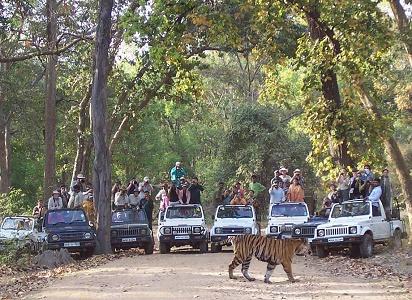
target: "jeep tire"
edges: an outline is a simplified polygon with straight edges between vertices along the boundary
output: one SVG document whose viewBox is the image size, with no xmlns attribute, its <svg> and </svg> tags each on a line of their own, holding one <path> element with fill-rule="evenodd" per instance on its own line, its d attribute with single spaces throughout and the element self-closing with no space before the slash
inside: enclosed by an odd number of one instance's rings
<svg viewBox="0 0 412 300">
<path fill-rule="evenodd" d="M 222 246 L 217 243 L 211 243 L 211 252 L 213 253 L 217 253 L 221 251 L 222 251 Z"/>
<path fill-rule="evenodd" d="M 324 258 L 328 256 L 328 252 L 324 246 L 320 245 L 316 245 L 316 253 L 319 258 Z"/>
<path fill-rule="evenodd" d="M 350 257 L 353 258 L 359 258 L 360 256 L 360 244 L 352 244 L 351 248 L 350 249 Z"/>
<path fill-rule="evenodd" d="M 361 242 L 359 246 L 360 250 L 360 256 L 363 258 L 367 258 L 372 256 L 373 252 L 373 248 L 374 244 L 373 243 L 373 239 L 371 235 L 367 233 L 363 236 L 363 237 Z"/>
<path fill-rule="evenodd" d="M 154 254 L 153 253 L 154 249 L 154 245 L 152 240 L 151 242 L 146 243 L 144 247 L 144 251 L 146 255 Z"/>
<path fill-rule="evenodd" d="M 165 254 L 170 253 L 170 245 L 163 242 L 160 242 L 159 244 L 159 248 L 160 254 Z"/>
<path fill-rule="evenodd" d="M 200 243 L 199 246 L 200 253 L 207 253 L 208 251 L 208 242 L 206 241 L 204 241 Z"/>
</svg>

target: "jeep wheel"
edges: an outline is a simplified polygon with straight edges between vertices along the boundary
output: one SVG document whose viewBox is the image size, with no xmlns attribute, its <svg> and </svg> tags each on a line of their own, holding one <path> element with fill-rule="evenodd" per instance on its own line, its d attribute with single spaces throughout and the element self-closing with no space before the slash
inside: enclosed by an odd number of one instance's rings
<svg viewBox="0 0 412 300">
<path fill-rule="evenodd" d="M 312 257 L 313 256 L 317 256 L 316 248 L 317 247 L 311 244 L 310 247 Z"/>
<path fill-rule="evenodd" d="M 222 246 L 216 243 L 211 243 L 211 252 L 213 253 L 217 253 L 221 251 L 222 251 Z"/>
<path fill-rule="evenodd" d="M 365 234 L 362 239 L 362 241 L 359 247 L 360 247 L 360 256 L 363 258 L 367 258 L 372 256 L 373 252 L 373 239 L 371 235 L 369 234 Z"/>
<path fill-rule="evenodd" d="M 208 251 L 208 242 L 206 241 L 204 241 L 200 243 L 199 246 L 200 253 L 207 253 Z"/>
<path fill-rule="evenodd" d="M 91 257 L 93 255 L 94 251 L 94 249 L 87 249 L 89 250 L 84 250 L 80 252 L 80 257 L 81 259 L 85 259 Z"/>
<path fill-rule="evenodd" d="M 394 232 L 392 237 L 391 238 L 390 245 L 392 249 L 397 250 L 401 248 L 402 246 L 401 231 L 398 229 L 397 228 Z"/>
<path fill-rule="evenodd" d="M 350 249 L 350 257 L 353 258 L 359 258 L 360 256 L 360 245 L 358 244 L 352 244 L 351 248 Z"/>
<path fill-rule="evenodd" d="M 159 244 L 159 248 L 160 254 L 166 254 L 170 252 L 170 245 L 167 244 L 163 242 L 160 242 Z"/>
<path fill-rule="evenodd" d="M 320 245 L 316 245 L 316 253 L 319 258 L 324 258 L 328 256 L 328 252 L 325 248 L 325 247 Z"/>
<path fill-rule="evenodd" d="M 153 242 L 150 242 L 146 244 L 144 248 L 144 251 L 146 255 L 151 254 L 153 254 L 154 246 Z"/>
</svg>

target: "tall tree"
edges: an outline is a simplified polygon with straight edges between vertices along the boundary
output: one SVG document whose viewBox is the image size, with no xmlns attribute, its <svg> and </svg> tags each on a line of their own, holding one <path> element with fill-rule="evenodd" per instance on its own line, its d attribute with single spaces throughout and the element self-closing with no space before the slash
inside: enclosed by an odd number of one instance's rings
<svg viewBox="0 0 412 300">
<path fill-rule="evenodd" d="M 51 194 L 56 181 L 55 177 L 56 175 L 56 87 L 57 75 L 56 71 L 57 59 L 57 55 L 53 54 L 48 56 L 47 62 L 46 85 L 45 114 L 44 121 L 45 119 L 45 157 L 44 180 L 44 198 Z M 47 0 L 46 4 L 47 26 L 47 42 L 48 48 L 51 52 L 56 48 L 57 38 L 57 15 L 56 17 L 57 3 L 55 0 Z"/>
<path fill-rule="evenodd" d="M 411 28 L 412 22 L 408 18 L 405 12 L 405 10 L 400 1 L 401 0 L 389 0 L 390 5 L 395 18 L 396 23 L 399 33 L 401 36 L 401 41 L 403 42 L 408 58 L 410 66 L 412 67 L 412 26 Z"/>
<path fill-rule="evenodd" d="M 95 157 L 93 167 L 93 185 L 94 201 L 97 214 L 97 247 L 96 251 L 100 253 L 111 253 L 110 236 L 111 214 L 110 200 L 111 196 L 111 166 L 108 146 L 107 129 L 107 91 L 108 67 L 109 63 L 108 58 L 108 52 L 111 40 L 111 24 L 112 20 L 111 15 L 113 7 L 113 0 L 99 0 L 99 16 L 96 37 L 95 60 L 95 66 L 91 102 L 91 115 L 93 131 Z"/>
<path fill-rule="evenodd" d="M 2 80 L 0 80 L 0 194 L 8 192 L 10 187 L 11 182 L 10 165 L 11 154 L 10 137 L 10 114 L 7 113 L 4 108 L 6 100 L 6 95 L 5 88 L 3 84 Z M 8 63 L 0 63 L 0 73 L 7 73 Z"/>
</svg>

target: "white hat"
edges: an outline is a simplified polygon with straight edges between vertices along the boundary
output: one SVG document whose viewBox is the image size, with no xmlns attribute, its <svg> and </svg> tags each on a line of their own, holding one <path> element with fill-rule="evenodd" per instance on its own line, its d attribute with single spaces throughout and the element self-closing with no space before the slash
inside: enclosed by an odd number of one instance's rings
<svg viewBox="0 0 412 300">
<path fill-rule="evenodd" d="M 179 161 L 174 164 L 177 166 L 181 166 L 181 161 L 180 163 Z"/>
<path fill-rule="evenodd" d="M 77 179 L 85 179 L 85 176 L 82 174 L 78 174 L 77 177 Z"/>
<path fill-rule="evenodd" d="M 289 171 L 284 167 L 282 167 L 278 170 L 281 171 L 287 171 L 285 172 Z"/>
<path fill-rule="evenodd" d="M 299 169 L 295 169 L 293 173 L 301 173 L 301 170 Z"/>
<path fill-rule="evenodd" d="M 59 191 L 55 190 L 54 189 L 53 194 L 60 194 Z"/>
<path fill-rule="evenodd" d="M 144 182 L 148 182 L 149 181 L 149 177 L 145 176 L 147 177 L 144 177 Z"/>
</svg>

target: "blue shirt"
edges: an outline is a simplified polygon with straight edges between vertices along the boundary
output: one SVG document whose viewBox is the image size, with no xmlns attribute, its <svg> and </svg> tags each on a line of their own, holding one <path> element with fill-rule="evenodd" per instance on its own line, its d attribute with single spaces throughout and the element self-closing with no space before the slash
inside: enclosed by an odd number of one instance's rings
<svg viewBox="0 0 412 300">
<path fill-rule="evenodd" d="M 379 204 L 380 198 L 382 194 L 382 190 L 381 186 L 377 186 L 373 188 L 373 189 L 368 197 L 368 198 L 372 203 L 373 206 L 375 206 L 379 207 Z"/>
<path fill-rule="evenodd" d="M 279 203 L 284 201 L 285 197 L 285 193 L 283 189 L 281 188 L 270 188 L 269 190 L 270 200 L 270 204 Z"/>
</svg>

